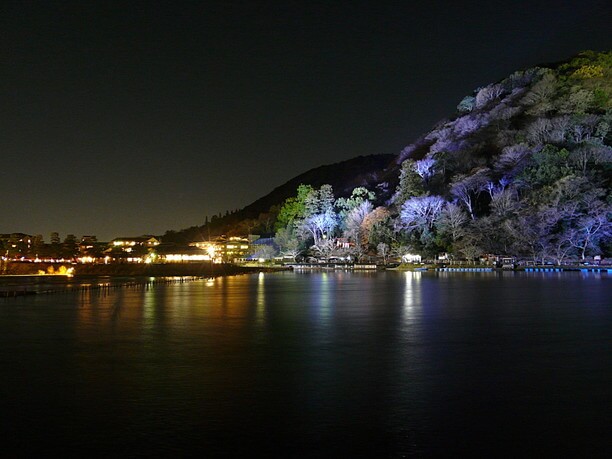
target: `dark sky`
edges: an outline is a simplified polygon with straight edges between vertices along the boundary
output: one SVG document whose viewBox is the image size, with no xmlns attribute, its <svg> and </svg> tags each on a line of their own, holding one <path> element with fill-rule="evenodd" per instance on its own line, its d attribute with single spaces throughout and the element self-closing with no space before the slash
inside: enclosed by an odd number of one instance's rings
<svg viewBox="0 0 612 459">
<path fill-rule="evenodd" d="M 202 2 L 38 2 L 18 0 L 0 3 L 1 167 L 0 232 L 42 233 L 48 242 L 50 232 L 97 235 L 103 241 L 119 236 L 161 233 L 203 223 L 205 215 L 243 207 L 289 179 L 313 167 L 367 154 L 396 153 L 442 118 L 450 115 L 461 98 L 477 87 L 500 79 L 517 69 L 564 59 L 583 49 L 612 50 L 612 10 L 607 0 L 561 1 L 416 2 L 248 1 Z"/>
</svg>

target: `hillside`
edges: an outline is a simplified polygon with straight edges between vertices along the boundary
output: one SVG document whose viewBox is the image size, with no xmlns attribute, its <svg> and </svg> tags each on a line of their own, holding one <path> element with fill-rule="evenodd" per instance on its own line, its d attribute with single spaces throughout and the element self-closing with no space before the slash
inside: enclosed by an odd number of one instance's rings
<svg viewBox="0 0 612 459">
<path fill-rule="evenodd" d="M 463 253 L 494 252 L 560 261 L 571 255 L 608 254 L 610 247 L 610 186 L 612 167 L 611 131 L 612 119 L 612 54 L 588 51 L 566 61 L 518 71 L 503 80 L 478 89 L 459 102 L 454 117 L 442 121 L 431 131 L 403 150 L 396 161 L 401 164 L 400 185 L 393 201 L 397 215 L 396 226 L 403 228 L 404 242 L 422 251 L 432 253 L 441 249 Z M 432 204 L 434 196 L 445 211 L 432 217 L 424 228 L 418 221 L 419 206 Z"/>
<path fill-rule="evenodd" d="M 294 239 L 295 252 L 304 254 L 317 248 L 317 243 L 341 236 L 358 248 L 356 257 L 374 253 L 380 243 L 404 252 L 410 251 L 430 255 L 442 252 L 471 259 L 484 252 L 525 256 L 541 260 L 554 259 L 558 262 L 573 255 L 609 254 L 612 230 L 610 222 L 612 159 L 612 53 L 587 51 L 564 62 L 543 65 L 519 71 L 497 82 L 476 90 L 459 102 L 456 113 L 395 155 L 370 156 L 315 169 L 295 178 L 240 211 L 179 233 L 167 235 L 186 238 L 221 232 L 252 233 L 284 229 L 282 236 Z M 366 195 L 364 189 L 347 200 L 354 187 L 364 187 L 375 193 Z M 295 196 L 299 183 L 312 186 L 303 188 Z"/>
</svg>

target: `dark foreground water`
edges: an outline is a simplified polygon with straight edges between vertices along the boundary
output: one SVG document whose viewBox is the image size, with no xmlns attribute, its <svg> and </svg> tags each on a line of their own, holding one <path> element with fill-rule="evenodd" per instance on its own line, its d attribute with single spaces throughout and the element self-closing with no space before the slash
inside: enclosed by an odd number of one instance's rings
<svg viewBox="0 0 612 459">
<path fill-rule="evenodd" d="M 35 453 L 90 456 L 182 456 L 355 457 L 454 456 L 464 452 L 483 457 L 554 453 L 585 457 L 609 455 L 612 402 L 612 277 L 606 274 L 388 273 L 288 273 L 249 275 L 146 288 L 119 289 L 106 296 L 102 292 L 58 294 L 0 300 L 0 370 L 1 432 L 3 450 L 27 457 Z"/>
</svg>

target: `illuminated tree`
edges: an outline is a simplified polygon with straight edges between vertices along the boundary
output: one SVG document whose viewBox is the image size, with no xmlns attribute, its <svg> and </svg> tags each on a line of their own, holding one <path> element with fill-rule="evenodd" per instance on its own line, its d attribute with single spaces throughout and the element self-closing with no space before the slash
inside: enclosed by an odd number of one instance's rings
<svg viewBox="0 0 612 459">
<path fill-rule="evenodd" d="M 295 228 L 291 225 L 286 228 L 282 228 L 277 231 L 274 241 L 279 248 L 281 255 L 291 257 L 294 262 L 297 256 L 302 252 L 300 245 L 300 242 L 295 232 Z"/>
<path fill-rule="evenodd" d="M 467 96 L 462 99 L 462 100 L 459 104 L 458 103 L 457 110 L 462 113 L 470 112 L 474 109 L 475 105 L 475 97 L 473 96 Z"/>
<path fill-rule="evenodd" d="M 522 254 L 529 255 L 532 260 L 536 263 L 544 263 L 547 256 L 550 245 L 551 226 L 554 222 L 544 213 L 535 212 L 520 216 L 515 219 L 507 221 L 503 224 L 503 229 L 507 231 L 511 237 L 511 247 L 508 247 L 516 254 Z"/>
<path fill-rule="evenodd" d="M 570 229 L 555 235 L 550 239 L 548 247 L 548 252 L 551 253 L 554 258 L 557 265 L 561 265 L 566 258 L 571 255 L 575 248 L 573 244 L 575 240 L 575 230 Z"/>
<path fill-rule="evenodd" d="M 579 146 L 571 151 L 569 153 L 568 159 L 570 164 L 574 166 L 583 175 L 587 175 L 590 165 L 603 164 L 612 162 L 612 148 L 608 147 L 609 146 L 594 144 L 589 142 Z"/>
<path fill-rule="evenodd" d="M 331 240 L 338 223 L 338 219 L 334 209 L 335 201 L 333 195 L 333 188 L 329 185 L 324 185 L 318 190 L 306 185 L 300 185 L 296 198 L 287 199 L 280 210 L 277 222 L 277 231 L 281 231 L 280 236 L 286 239 L 289 234 L 280 230 L 295 232 L 295 236 L 305 243 L 311 240 L 314 246 L 320 245 L 323 240 Z"/>
<path fill-rule="evenodd" d="M 477 173 L 470 176 L 460 175 L 456 176 L 451 185 L 451 194 L 463 204 L 468 212 L 472 220 L 475 220 L 474 207 L 474 202 L 475 200 L 482 190 L 482 186 L 486 183 L 487 177 L 481 173 Z"/>
<path fill-rule="evenodd" d="M 512 189 L 503 189 L 503 190 L 492 195 L 490 206 L 493 215 L 501 217 L 507 216 L 518 210 L 520 206 L 516 190 Z"/>
<path fill-rule="evenodd" d="M 506 171 L 512 171 L 516 169 L 531 155 L 532 151 L 526 143 L 525 143 L 505 147 L 497 160 L 497 168 Z"/>
<path fill-rule="evenodd" d="M 415 162 L 413 166 L 416 173 L 422 178 L 426 184 L 430 178 L 434 175 L 435 171 L 435 167 L 436 161 L 430 158 L 426 158 Z"/>
<path fill-rule="evenodd" d="M 400 219 L 402 227 L 409 231 L 419 230 L 420 231 L 429 231 L 433 228 L 436 221 L 439 217 L 444 207 L 446 201 L 439 196 L 420 196 L 408 199 L 402 206 L 400 213 Z"/>
<path fill-rule="evenodd" d="M 577 87 L 571 87 L 569 95 L 563 98 L 559 99 L 558 108 L 559 113 L 574 114 L 584 114 L 591 108 L 594 106 L 595 99 L 595 95 L 593 91 L 588 89 Z"/>
<path fill-rule="evenodd" d="M 307 211 L 307 204 L 306 206 L 307 199 L 310 203 L 312 195 L 315 191 L 312 186 L 301 184 L 297 190 L 297 196 L 286 199 L 281 208 L 277 217 L 276 229 L 285 228 L 289 225 L 294 224 L 295 220 L 304 218 Z"/>
<path fill-rule="evenodd" d="M 469 262 L 474 262 L 476 258 L 483 253 L 483 249 L 480 246 L 478 240 L 474 237 L 469 236 L 462 239 L 458 244 L 457 248 L 458 252 L 462 254 Z"/>
<path fill-rule="evenodd" d="M 557 90 L 557 79 L 552 70 L 547 69 L 542 71 L 543 73 L 540 80 L 533 85 L 523 98 L 521 102 L 528 107 L 527 113 L 536 116 L 542 116 L 553 109 L 553 99 Z"/>
<path fill-rule="evenodd" d="M 466 225 L 469 220 L 467 216 L 461 207 L 453 203 L 446 203 L 440 215 L 439 219 L 437 219 L 435 223 L 441 234 L 448 235 L 453 244 L 466 234 Z"/>
<path fill-rule="evenodd" d="M 269 245 L 265 245 L 256 245 L 252 246 L 253 254 L 253 258 L 261 259 L 266 260 L 270 260 L 277 254 L 276 250 L 273 246 Z"/>
<path fill-rule="evenodd" d="M 428 140 L 434 140 L 434 142 L 430 148 L 430 152 L 433 154 L 443 151 L 456 151 L 460 149 L 462 144 L 458 140 L 452 128 L 450 127 L 446 127 L 432 131 L 427 137 Z"/>
<path fill-rule="evenodd" d="M 478 115 L 470 114 L 457 119 L 454 123 L 453 126 L 454 135 L 458 138 L 467 136 L 477 131 L 486 125 L 488 122 L 487 116 L 483 114 Z"/>
<path fill-rule="evenodd" d="M 375 198 L 375 193 L 364 187 L 357 187 L 353 189 L 350 197 L 346 198 L 338 198 L 335 203 L 335 205 L 339 210 L 338 214 L 340 221 L 340 226 L 344 229 L 347 215 L 354 209 L 365 202 L 372 202 Z"/>
<path fill-rule="evenodd" d="M 377 245 L 377 254 L 383 258 L 383 262 L 386 266 L 387 262 L 387 259 L 389 255 L 390 251 L 390 249 L 389 245 L 383 242 L 382 242 Z"/>
<path fill-rule="evenodd" d="M 311 251 L 316 255 L 322 258 L 327 259 L 332 256 L 337 255 L 341 255 L 342 251 L 337 245 L 335 240 L 331 239 L 323 238 L 311 247 Z"/>
<path fill-rule="evenodd" d="M 479 90 L 477 94 L 475 99 L 475 103 L 477 108 L 481 108 L 494 100 L 499 98 L 504 92 L 504 87 L 500 84 L 494 84 L 485 87 Z"/>
<path fill-rule="evenodd" d="M 374 208 L 369 201 L 364 201 L 354 208 L 347 214 L 345 224 L 346 229 L 345 234 L 353 243 L 353 250 L 358 260 L 367 250 L 367 239 L 368 241 L 367 229 L 364 223 Z"/>
<path fill-rule="evenodd" d="M 601 240 L 605 238 L 609 238 L 612 234 L 612 207 L 608 206 L 601 206 L 601 208 L 594 211 L 592 214 L 586 215 L 578 220 L 576 231 L 574 234 L 573 244 L 580 252 L 581 259 L 584 260 L 588 249 L 598 250 L 598 245 Z"/>
<path fill-rule="evenodd" d="M 534 145 L 543 145 L 548 143 L 561 144 L 565 141 L 568 134 L 572 126 L 571 120 L 566 116 L 561 116 L 550 119 L 546 118 L 537 118 L 527 127 L 526 131 L 527 139 Z"/>
<path fill-rule="evenodd" d="M 323 239 L 330 239 L 334 230 L 337 225 L 337 219 L 335 213 L 328 211 L 329 212 L 313 214 L 300 221 L 297 225 L 298 234 L 304 239 L 312 238 L 314 245 L 317 245 Z"/>
</svg>

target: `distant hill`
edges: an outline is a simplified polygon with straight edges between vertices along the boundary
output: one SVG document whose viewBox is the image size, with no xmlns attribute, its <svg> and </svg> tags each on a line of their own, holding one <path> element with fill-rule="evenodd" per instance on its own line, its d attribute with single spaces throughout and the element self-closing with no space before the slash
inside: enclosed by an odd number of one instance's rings
<svg viewBox="0 0 612 459">
<path fill-rule="evenodd" d="M 280 205 L 288 198 L 294 195 L 297 188 L 300 184 L 307 184 L 317 188 L 324 184 L 332 184 L 337 197 L 349 195 L 355 187 L 362 186 L 373 189 L 378 188 L 381 196 L 390 194 L 397 184 L 397 172 L 396 155 L 388 154 L 361 156 L 337 163 L 317 167 L 297 176 L 240 210 L 215 218 L 206 225 L 196 226 L 176 232 L 170 231 L 163 236 L 165 242 L 183 242 L 204 239 L 211 235 L 230 233 L 240 234 L 240 229 L 236 229 L 241 221 L 258 219 L 260 215 L 268 212 L 271 207 Z M 385 186 L 383 181 L 387 178 L 392 181 Z"/>
<path fill-rule="evenodd" d="M 360 156 L 359 157 L 333 164 L 321 166 L 310 170 L 292 179 L 278 187 L 268 194 L 242 209 L 239 213 L 241 218 L 256 218 L 260 213 L 268 210 L 271 206 L 280 204 L 286 199 L 294 195 L 297 188 L 300 184 L 307 184 L 317 188 L 325 184 L 331 184 L 337 196 L 348 196 L 355 187 L 362 186 L 375 189 L 386 175 L 388 167 L 394 168 L 394 161 L 397 155 L 387 154 Z"/>
</svg>

